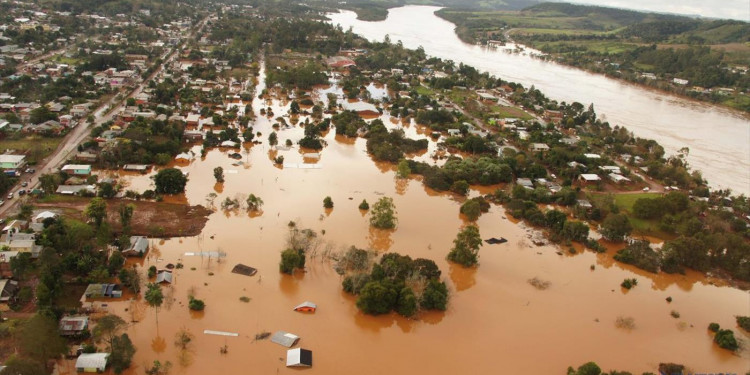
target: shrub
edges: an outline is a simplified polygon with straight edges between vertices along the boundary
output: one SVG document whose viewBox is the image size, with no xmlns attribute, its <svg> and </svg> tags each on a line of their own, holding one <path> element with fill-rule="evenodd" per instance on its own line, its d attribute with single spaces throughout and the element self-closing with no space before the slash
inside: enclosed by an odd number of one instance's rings
<svg viewBox="0 0 750 375">
<path fill-rule="evenodd" d="M 249 303 L 251 300 L 251 298 L 246 296 L 242 296 L 238 299 L 242 302 Z"/>
<path fill-rule="evenodd" d="M 328 196 L 324 198 L 323 203 L 324 208 L 329 209 L 333 208 L 334 205 L 332 200 L 330 196 Z"/>
<path fill-rule="evenodd" d="M 361 210 L 369 210 L 369 204 L 364 198 L 363 201 L 359 204 L 358 208 Z"/>
<path fill-rule="evenodd" d="M 157 271 L 156 267 L 152 265 L 152 266 L 149 267 L 148 272 L 148 278 L 152 278 L 156 276 Z"/>
<path fill-rule="evenodd" d="M 708 329 L 713 332 L 718 332 L 720 328 L 720 325 L 717 323 L 713 322 L 708 325 Z"/>
<path fill-rule="evenodd" d="M 674 318 L 680 318 L 680 313 L 675 310 L 672 310 L 670 313 L 670 315 Z"/>
<path fill-rule="evenodd" d="M 736 321 L 739 326 L 746 331 L 750 332 L 750 317 L 748 316 L 736 316 Z"/>
<path fill-rule="evenodd" d="M 614 259 L 624 263 L 633 265 L 639 268 L 656 274 L 659 270 L 660 262 L 659 254 L 650 248 L 648 241 L 634 241 L 626 247 L 615 254 Z"/>
<path fill-rule="evenodd" d="M 625 279 L 621 284 L 621 287 L 628 289 L 628 290 L 637 285 L 637 279 L 633 278 L 629 279 Z"/>
<path fill-rule="evenodd" d="M 726 329 L 719 329 L 716 333 L 714 337 L 714 341 L 722 348 L 734 351 L 738 349 L 738 344 L 735 338 L 732 330 Z"/>
<path fill-rule="evenodd" d="M 280 272 L 289 274 L 293 274 L 294 270 L 298 268 L 304 268 L 305 262 L 305 254 L 303 250 L 297 250 L 289 248 L 285 250 L 281 253 Z"/>
<path fill-rule="evenodd" d="M 188 306 L 190 310 L 197 311 L 203 311 L 205 307 L 205 303 L 201 300 L 193 298 L 190 298 L 190 300 Z"/>
</svg>

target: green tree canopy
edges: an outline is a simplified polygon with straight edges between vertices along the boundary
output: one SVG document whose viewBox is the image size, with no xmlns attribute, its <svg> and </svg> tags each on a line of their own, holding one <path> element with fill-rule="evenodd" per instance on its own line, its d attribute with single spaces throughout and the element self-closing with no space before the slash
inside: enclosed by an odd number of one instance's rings
<svg viewBox="0 0 750 375">
<path fill-rule="evenodd" d="M 459 232 L 454 240 L 454 246 L 449 253 L 447 257 L 448 260 L 462 265 L 466 267 L 475 266 L 478 262 L 478 255 L 479 247 L 482 246 L 482 242 L 478 227 L 470 225 L 465 227 Z"/>
<path fill-rule="evenodd" d="M 381 197 L 372 207 L 370 214 L 370 223 L 373 227 L 381 229 L 391 229 L 396 228 L 397 222 L 395 206 L 391 197 Z"/>
<path fill-rule="evenodd" d="M 155 177 L 156 192 L 160 194 L 178 194 L 184 192 L 187 181 L 187 177 L 178 169 L 174 168 L 167 168 L 159 171 Z"/>
<path fill-rule="evenodd" d="M 85 214 L 91 219 L 95 221 L 96 226 L 99 227 L 106 216 L 107 212 L 107 205 L 103 198 L 96 197 L 91 199 L 85 210 Z"/>
<path fill-rule="evenodd" d="M 22 330 L 21 341 L 20 343 L 22 352 L 40 363 L 46 363 L 47 360 L 57 358 L 67 350 L 67 346 L 66 342 L 59 334 L 57 322 L 50 317 L 40 314 L 36 314 L 26 322 Z"/>
</svg>

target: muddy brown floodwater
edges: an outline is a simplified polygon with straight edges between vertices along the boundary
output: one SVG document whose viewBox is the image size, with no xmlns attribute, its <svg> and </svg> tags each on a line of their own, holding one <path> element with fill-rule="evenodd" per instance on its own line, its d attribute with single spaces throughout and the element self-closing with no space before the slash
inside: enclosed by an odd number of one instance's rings
<svg viewBox="0 0 750 375">
<path fill-rule="evenodd" d="M 173 374 L 292 374 L 298 371 L 285 367 L 286 348 L 266 340 L 254 341 L 255 333 L 283 330 L 301 336 L 299 346 L 314 351 L 314 367 L 303 372 L 313 374 L 476 374 L 480 373 L 527 374 L 561 374 L 567 367 L 593 360 L 604 368 L 655 372 L 659 362 L 681 362 L 696 371 L 742 373 L 748 370 L 748 352 L 733 353 L 717 348 L 706 328 L 711 321 L 734 329 L 740 339 L 749 340 L 734 324 L 734 315 L 749 315 L 748 293 L 720 285 L 697 274 L 655 276 L 612 261 L 611 255 L 586 251 L 560 256 L 554 246 L 535 247 L 528 238 L 531 230 L 508 220 L 501 207 L 494 206 L 477 221 L 483 238 L 502 236 L 510 240 L 504 245 L 483 245 L 478 269 L 462 269 L 444 260 L 459 229 L 467 224 L 459 215 L 460 198 L 426 189 L 418 179 L 398 180 L 391 165 L 374 163 L 366 153 L 364 139 L 343 141 L 330 131 L 316 169 L 299 168 L 306 162 L 297 146 L 272 152 L 266 142 L 272 123 L 259 115 L 254 129 L 263 133 L 264 143 L 241 148 L 242 164 L 228 157 L 230 150 L 212 149 L 205 158 L 179 167 L 190 174 L 184 199 L 191 204 L 206 204 L 209 193 L 217 193 L 216 208 L 200 236 L 152 241 L 153 248 L 140 267 L 182 262 L 185 268 L 175 270 L 175 283 L 164 290 L 171 301 L 156 312 L 139 297 L 133 301 L 107 301 L 109 311 L 136 322 L 127 330 L 138 349 L 129 374 L 144 374 L 144 367 L 156 360 L 173 362 Z M 290 220 L 323 234 L 324 248 L 340 251 L 351 245 L 433 259 L 440 267 L 452 293 L 446 313 L 428 312 L 411 321 L 393 314 L 375 317 L 358 313 L 354 298 L 341 291 L 341 278 L 320 255 L 308 261 L 306 272 L 290 276 L 278 273 L 279 253 L 284 246 Z M 393 232 L 370 229 L 367 218 L 357 207 L 363 198 L 372 203 L 382 196 L 393 196 L 398 212 L 398 227 Z M 227 197 L 244 199 L 251 192 L 265 201 L 261 215 L 250 215 L 245 209 L 224 211 L 219 204 Z M 180 353 L 173 344 L 175 334 L 184 327 L 196 336 L 188 353 Z M 123 177 L 135 191 L 149 189 L 151 175 Z M 190 290 L 207 304 L 204 313 L 191 313 L 186 306 Z M 278 131 L 280 144 L 303 137 L 302 127 Z M 230 273 L 237 262 L 256 267 L 260 272 L 251 277 Z M 291 308 L 304 301 L 314 301 L 319 307 L 315 314 L 296 313 Z M 222 259 L 184 255 L 185 252 L 220 251 L 227 255 Z M 615 327 L 617 317 L 633 317 L 636 328 L 628 330 Z M 619 285 L 623 278 L 636 277 L 640 284 L 625 294 Z M 535 277 L 551 282 L 548 290 L 537 290 L 526 281 Z M 420 127 L 410 124 L 405 128 L 409 137 L 428 138 Z M 226 183 L 215 185 L 212 168 L 223 166 Z M 203 334 L 203 330 L 237 332 L 238 338 Z M 269 154 L 285 155 L 284 168 L 273 165 Z M 277 117 L 289 107 L 273 99 L 272 106 Z M 323 197 L 331 195 L 335 206 L 330 212 L 323 209 Z M 428 162 L 437 145 L 431 139 L 429 151 L 417 157 Z M 388 127 L 401 127 L 400 123 L 383 116 Z M 61 368 L 61 373 L 74 373 L 71 362 Z M 669 315 L 673 309 L 681 314 L 678 320 Z M 229 346 L 226 355 L 219 352 L 223 345 Z M 242 295 L 252 299 L 246 303 L 239 300 Z M 200 145 L 193 148 L 199 156 Z"/>
</svg>

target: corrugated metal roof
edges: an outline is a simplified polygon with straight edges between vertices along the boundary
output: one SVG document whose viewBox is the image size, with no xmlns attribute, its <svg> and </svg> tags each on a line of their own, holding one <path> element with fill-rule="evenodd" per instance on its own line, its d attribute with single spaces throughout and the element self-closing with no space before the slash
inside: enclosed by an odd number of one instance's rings
<svg viewBox="0 0 750 375">
<path fill-rule="evenodd" d="M 296 344 L 300 337 L 293 334 L 282 331 L 278 331 L 271 336 L 271 341 L 286 347 L 290 347 Z"/>
<path fill-rule="evenodd" d="M 80 355 L 76 361 L 76 368 L 95 368 L 99 369 L 104 370 L 106 366 L 109 353 L 85 353 Z"/>
</svg>

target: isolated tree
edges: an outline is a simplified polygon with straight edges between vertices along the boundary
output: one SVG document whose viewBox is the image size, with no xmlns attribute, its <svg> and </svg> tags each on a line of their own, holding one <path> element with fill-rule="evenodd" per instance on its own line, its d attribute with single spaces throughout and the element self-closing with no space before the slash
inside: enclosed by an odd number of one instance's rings
<svg viewBox="0 0 750 375">
<path fill-rule="evenodd" d="M 376 228 L 383 229 L 391 229 L 396 228 L 397 222 L 395 206 L 391 197 L 381 197 L 372 207 L 370 214 L 370 224 Z"/>
<path fill-rule="evenodd" d="M 109 314 L 99 319 L 93 333 L 95 337 L 105 340 L 107 342 L 110 352 L 113 348 L 113 343 L 119 332 L 120 332 L 126 328 L 127 324 L 123 319 L 116 315 Z"/>
<path fill-rule="evenodd" d="M 269 136 L 268 139 L 269 143 L 272 147 L 277 145 L 278 143 L 278 137 L 276 132 L 272 132 Z"/>
<path fill-rule="evenodd" d="M 359 204 L 358 208 L 361 210 L 369 210 L 370 207 L 368 201 L 367 203 L 366 199 L 362 199 L 364 200 Z"/>
<path fill-rule="evenodd" d="M 22 329 L 20 344 L 22 352 L 28 356 L 42 363 L 46 363 L 47 360 L 57 358 L 67 350 L 67 346 L 66 342 L 59 334 L 57 321 L 45 315 L 37 313 L 25 323 Z"/>
<path fill-rule="evenodd" d="M 328 196 L 324 198 L 323 204 L 324 208 L 330 209 L 333 208 L 334 205 L 332 200 L 330 196 Z"/>
<path fill-rule="evenodd" d="M 454 240 L 454 246 L 449 253 L 447 257 L 448 260 L 462 265 L 466 267 L 470 267 L 476 265 L 478 262 L 478 255 L 479 247 L 482 246 L 482 242 L 478 228 L 473 225 L 465 227 L 459 232 Z"/>
<path fill-rule="evenodd" d="M 468 220 L 472 221 L 476 221 L 480 217 L 481 213 L 481 206 L 478 200 L 473 199 L 469 199 L 462 204 L 460 208 L 460 212 L 466 216 Z"/>
<path fill-rule="evenodd" d="M 119 208 L 120 221 L 123 229 L 123 233 L 130 234 L 130 224 L 134 213 L 135 205 L 133 204 L 121 204 Z"/>
<path fill-rule="evenodd" d="M 158 308 L 162 305 L 164 297 L 160 285 L 155 283 L 150 283 L 147 285 L 147 289 L 145 293 L 145 299 L 150 306 L 155 308 L 155 312 L 157 321 L 157 327 L 158 325 Z"/>
<path fill-rule="evenodd" d="M 187 182 L 187 178 L 179 169 L 173 168 L 161 169 L 154 178 L 156 187 L 156 193 L 163 194 L 178 194 L 184 192 L 185 186 Z"/>
<path fill-rule="evenodd" d="M 300 268 L 304 268 L 306 262 L 304 249 L 297 249 L 289 248 L 281 252 L 280 272 L 292 275 L 296 269 Z"/>
<path fill-rule="evenodd" d="M 127 334 L 126 333 L 119 336 L 114 337 L 112 344 L 112 348 L 109 361 L 115 374 L 121 374 L 125 369 L 129 368 L 133 357 L 136 351 L 135 347 Z"/>
<path fill-rule="evenodd" d="M 253 211 L 259 211 L 262 207 L 264 203 L 262 199 L 254 194 L 250 194 L 247 199 L 246 201 L 248 208 L 248 210 Z"/>
<path fill-rule="evenodd" d="M 214 168 L 213 172 L 215 178 L 218 183 L 223 183 L 224 181 L 224 174 L 223 169 L 221 166 L 217 166 L 219 167 Z"/>
<path fill-rule="evenodd" d="M 90 202 L 85 209 L 85 213 L 90 219 L 94 220 L 97 227 L 99 227 L 106 216 L 107 212 L 107 205 L 103 198 L 96 197 L 92 198 Z"/>
</svg>

